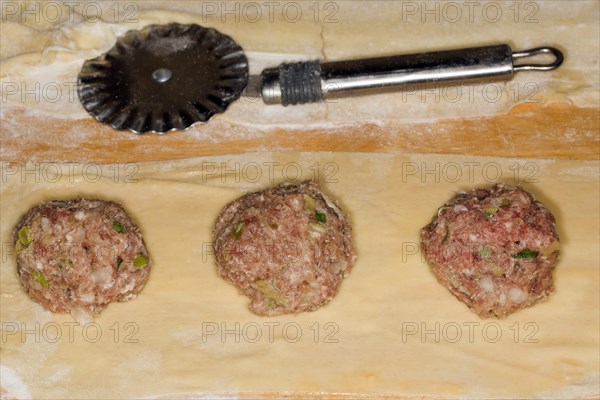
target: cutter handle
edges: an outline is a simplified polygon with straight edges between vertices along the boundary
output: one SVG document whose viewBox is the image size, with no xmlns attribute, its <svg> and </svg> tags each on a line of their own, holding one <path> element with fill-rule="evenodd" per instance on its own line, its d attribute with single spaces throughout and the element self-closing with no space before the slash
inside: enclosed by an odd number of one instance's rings
<svg viewBox="0 0 600 400">
<path fill-rule="evenodd" d="M 330 95 L 345 94 L 353 94 L 385 88 L 402 88 L 408 84 L 454 81 L 498 77 L 510 77 L 518 70 L 551 70 L 560 66 L 564 58 L 562 52 L 551 46 L 513 53 L 509 45 L 495 45 L 482 47 L 365 59 L 329 62 L 312 61 L 282 64 L 275 68 L 264 69 L 261 76 L 261 92 L 263 100 L 266 104 L 281 104 L 285 106 L 322 101 Z M 523 64 L 515 65 L 514 60 L 537 55 L 543 53 L 551 53 L 555 58 L 553 62 L 545 64 Z"/>
</svg>

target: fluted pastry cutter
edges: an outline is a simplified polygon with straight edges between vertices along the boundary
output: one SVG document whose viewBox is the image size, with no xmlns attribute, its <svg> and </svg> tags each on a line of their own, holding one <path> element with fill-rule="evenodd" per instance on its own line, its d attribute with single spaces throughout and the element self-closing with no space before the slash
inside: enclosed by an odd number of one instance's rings
<svg viewBox="0 0 600 400">
<path fill-rule="evenodd" d="M 265 69 L 260 76 L 249 76 L 247 59 L 241 47 L 231 38 L 214 29 L 192 24 L 171 23 L 164 25 L 150 25 L 141 30 L 127 31 L 107 53 L 85 62 L 78 76 L 78 94 L 83 107 L 99 121 L 118 129 L 127 129 L 137 133 L 152 132 L 160 133 L 185 129 L 197 122 L 206 122 L 214 115 L 225 111 L 229 105 L 240 97 L 245 88 L 248 96 L 261 96 L 265 104 L 280 104 L 284 106 L 322 101 L 330 96 L 341 96 L 370 93 L 379 90 L 402 89 L 412 84 L 484 79 L 496 77 L 510 77 L 516 72 L 526 70 L 552 71 L 563 63 L 563 52 L 553 47 L 542 47 L 516 53 L 506 44 L 442 51 L 331 62 L 311 61 L 284 63 L 274 68 Z M 553 62 L 525 64 L 517 61 L 546 53 L 553 55 Z"/>
</svg>

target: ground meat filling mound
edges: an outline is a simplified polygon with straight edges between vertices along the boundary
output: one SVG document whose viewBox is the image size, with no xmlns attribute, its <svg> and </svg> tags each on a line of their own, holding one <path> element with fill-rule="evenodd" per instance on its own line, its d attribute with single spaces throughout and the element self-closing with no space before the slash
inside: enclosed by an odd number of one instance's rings
<svg viewBox="0 0 600 400">
<path fill-rule="evenodd" d="M 441 208 L 431 222 L 421 232 L 423 253 L 437 279 L 457 297 L 481 317 L 502 317 L 546 298 L 553 290 L 552 271 L 557 262 L 559 254 L 559 240 L 553 215 L 529 193 L 520 188 L 501 184 L 497 184 L 489 188 L 484 188 L 459 193 Z"/>
<path fill-rule="evenodd" d="M 220 214 L 214 226 L 214 245 L 219 275 L 234 284 L 251 299 L 249 310 L 259 315 L 274 315 L 315 310 L 333 298 L 343 279 L 349 274 L 355 259 L 349 221 L 341 209 L 321 192 L 318 184 L 312 180 L 298 184 L 282 184 L 263 191 L 248 194 L 227 205 Z"/>
<path fill-rule="evenodd" d="M 55 312 L 71 312 L 97 316 L 112 301 L 124 302 L 134 298 L 142 289 L 149 278 L 151 262 L 139 229 L 119 204 L 113 202 L 93 199 L 78 199 L 67 201 L 53 201 L 41 204 L 31 209 L 18 223 L 13 231 L 18 275 L 27 294 L 46 309 Z"/>
</svg>

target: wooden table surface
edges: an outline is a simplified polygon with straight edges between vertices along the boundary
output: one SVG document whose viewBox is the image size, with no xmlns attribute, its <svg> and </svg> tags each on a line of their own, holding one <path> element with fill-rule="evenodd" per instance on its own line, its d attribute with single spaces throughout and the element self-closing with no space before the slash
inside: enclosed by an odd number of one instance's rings
<svg viewBox="0 0 600 400">
<path fill-rule="evenodd" d="M 70 120 L 47 120 L 34 117 L 17 108 L 13 109 L 10 126 L 3 122 L 2 133 L 2 160 L 13 163 L 70 161 L 108 163 L 134 162 L 168 160 L 210 155 L 231 154 L 253 151 L 323 151 L 384 152 L 481 155 L 524 158 L 550 158 L 595 160 L 600 159 L 600 112 L 598 108 L 580 108 L 565 104 L 538 105 L 520 104 L 512 109 L 509 114 L 465 119 L 445 119 L 435 123 L 414 123 L 406 126 L 394 120 L 384 125 L 370 123 L 348 126 L 342 125 L 325 129 L 309 128 L 302 129 L 247 126 L 234 126 L 216 117 L 207 124 L 198 124 L 183 132 L 173 132 L 163 135 L 151 134 L 139 135 L 124 131 L 117 131 L 90 118 Z M 233 136 L 211 140 L 222 132 L 235 129 L 240 138 Z M 94 133 L 80 136 L 67 133 L 78 130 Z M 197 139 L 200 132 L 205 139 Z M 252 135 L 244 134 L 254 130 Z"/>
</svg>

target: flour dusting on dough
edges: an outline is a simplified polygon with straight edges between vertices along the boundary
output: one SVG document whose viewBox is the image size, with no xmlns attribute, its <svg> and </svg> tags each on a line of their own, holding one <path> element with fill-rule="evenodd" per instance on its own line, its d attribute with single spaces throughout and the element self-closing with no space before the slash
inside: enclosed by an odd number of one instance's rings
<svg viewBox="0 0 600 400">
<path fill-rule="evenodd" d="M 31 399 L 32 397 L 27 386 L 22 379 L 13 369 L 9 367 L 4 365 L 0 365 L 0 380 L 2 383 L 2 387 L 7 391 L 9 395 L 8 399 L 14 398 L 21 399 Z"/>
</svg>

